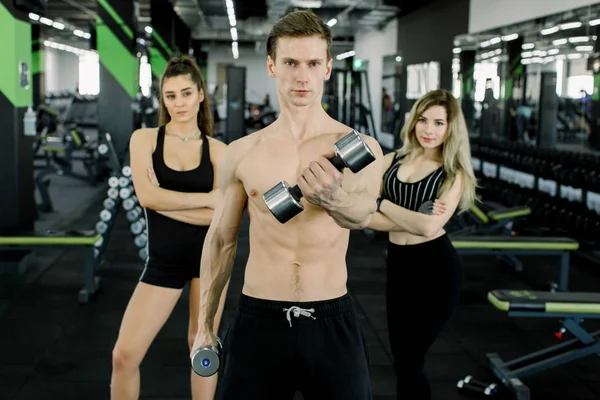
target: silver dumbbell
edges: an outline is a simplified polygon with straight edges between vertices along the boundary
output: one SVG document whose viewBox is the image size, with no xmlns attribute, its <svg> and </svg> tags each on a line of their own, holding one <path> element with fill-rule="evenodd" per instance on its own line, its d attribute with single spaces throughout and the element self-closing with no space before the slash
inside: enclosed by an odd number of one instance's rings
<svg viewBox="0 0 600 400">
<path fill-rule="evenodd" d="M 115 209 L 116 205 L 116 203 L 114 199 L 108 198 L 104 200 L 103 205 L 105 209 L 112 211 Z"/>
<path fill-rule="evenodd" d="M 96 231 L 101 234 L 102 234 L 106 233 L 108 229 L 108 225 L 103 221 L 98 221 L 96 224 Z"/>
<path fill-rule="evenodd" d="M 143 233 L 141 233 L 141 234 L 135 237 L 134 242 L 136 246 L 136 247 L 141 248 L 145 247 L 147 243 L 147 236 Z"/>
<path fill-rule="evenodd" d="M 112 188 L 116 188 L 118 185 L 119 187 L 119 178 L 115 177 L 117 176 L 113 176 L 108 179 L 109 186 Z"/>
<path fill-rule="evenodd" d="M 124 200 L 128 198 L 132 195 L 134 191 L 133 186 L 129 185 L 131 186 L 125 187 L 120 189 L 119 194 L 120 198 Z"/>
<path fill-rule="evenodd" d="M 105 222 L 108 222 L 113 218 L 113 214 L 109 211 L 105 209 L 103 209 L 100 213 L 100 219 Z"/>
<path fill-rule="evenodd" d="M 116 188 L 111 187 L 107 192 L 107 196 L 112 199 L 115 200 L 119 198 L 119 190 Z"/>
<path fill-rule="evenodd" d="M 122 188 L 127 187 L 130 183 L 130 179 L 126 177 L 120 177 L 119 180 L 119 186 Z"/>
</svg>

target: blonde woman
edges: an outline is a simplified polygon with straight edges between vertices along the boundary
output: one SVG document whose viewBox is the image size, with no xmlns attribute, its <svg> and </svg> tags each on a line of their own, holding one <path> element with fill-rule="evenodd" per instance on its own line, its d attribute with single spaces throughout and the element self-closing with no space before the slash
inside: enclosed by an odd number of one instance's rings
<svg viewBox="0 0 600 400">
<path fill-rule="evenodd" d="M 464 117 L 458 102 L 447 90 L 437 90 L 428 93 L 415 103 L 401 134 L 403 145 L 400 149 L 385 156 L 385 166 L 378 208 L 369 225 L 371 229 L 389 232 L 387 263 L 386 303 L 390 342 L 397 376 L 397 394 L 400 399 L 408 389 L 415 394 L 411 400 L 430 400 L 431 392 L 424 368 L 426 353 L 441 332 L 457 304 L 462 278 L 462 266 L 456 251 L 443 228 L 455 211 L 467 210 L 475 200 L 476 180 L 472 169 L 468 134 Z"/>
</svg>

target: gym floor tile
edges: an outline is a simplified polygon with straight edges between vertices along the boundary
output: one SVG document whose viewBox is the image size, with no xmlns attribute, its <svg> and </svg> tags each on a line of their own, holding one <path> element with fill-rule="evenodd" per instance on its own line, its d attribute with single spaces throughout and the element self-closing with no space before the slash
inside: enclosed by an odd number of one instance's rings
<svg viewBox="0 0 600 400">
<path fill-rule="evenodd" d="M 11 397 L 15 400 L 52 400 L 56 399 L 65 400 L 105 400 L 110 398 L 109 391 L 109 386 L 107 382 L 70 382 L 66 385 L 65 382 L 57 381 L 51 378 L 46 378 L 34 377 L 23 387 L 16 397 Z"/>
<path fill-rule="evenodd" d="M 3 399 L 11 399 L 18 394 L 21 389 L 26 383 L 35 373 L 30 367 L 18 367 L 0 367 L 0 393 Z"/>
<path fill-rule="evenodd" d="M 430 349 L 429 354 L 443 354 L 464 353 L 465 349 L 457 338 L 450 334 L 444 334 L 440 336 L 436 342 L 434 342 Z"/>
<path fill-rule="evenodd" d="M 369 352 L 370 364 L 373 366 L 383 366 L 388 368 L 392 367 L 392 359 L 390 353 L 380 347 L 372 344 L 369 348 Z"/>
<path fill-rule="evenodd" d="M 385 396 L 392 396 L 396 393 L 396 388 L 395 373 L 391 367 L 374 365 L 371 369 L 371 376 L 373 391 L 373 395 L 376 396 L 384 395 Z"/>
<path fill-rule="evenodd" d="M 474 376 L 478 376 L 478 373 L 482 372 L 477 364 L 470 355 L 463 353 L 447 353 L 445 354 L 427 354 L 426 359 L 425 370 L 428 377 L 432 382 L 443 381 L 453 382 L 454 386 L 458 379 L 470 374 Z"/>
</svg>

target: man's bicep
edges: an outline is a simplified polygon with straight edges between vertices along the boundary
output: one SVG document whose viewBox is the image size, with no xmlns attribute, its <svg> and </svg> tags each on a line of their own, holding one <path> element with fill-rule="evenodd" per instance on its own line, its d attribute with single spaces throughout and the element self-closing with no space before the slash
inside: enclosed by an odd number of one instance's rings
<svg viewBox="0 0 600 400">
<path fill-rule="evenodd" d="M 211 159 L 213 163 L 213 190 L 217 189 L 220 184 L 220 180 L 222 164 L 222 160 L 224 153 L 227 148 L 227 145 L 215 139 L 208 139 L 212 141 L 211 146 Z"/>
<path fill-rule="evenodd" d="M 219 187 L 219 195 L 218 204 L 215 210 L 212 224 L 218 235 L 222 238 L 225 243 L 230 243 L 236 240 L 242 217 L 247 201 L 247 196 L 242 183 L 238 181 L 233 181 L 224 186 Z"/>
<path fill-rule="evenodd" d="M 233 146 L 229 146 L 221 157 L 219 178 L 217 203 L 215 207 L 215 211 L 211 225 L 224 240 L 230 240 L 235 239 L 240 225 L 242 216 L 247 200 L 247 195 L 243 185 L 237 176 L 237 172 L 238 159 L 236 150 Z"/>
</svg>

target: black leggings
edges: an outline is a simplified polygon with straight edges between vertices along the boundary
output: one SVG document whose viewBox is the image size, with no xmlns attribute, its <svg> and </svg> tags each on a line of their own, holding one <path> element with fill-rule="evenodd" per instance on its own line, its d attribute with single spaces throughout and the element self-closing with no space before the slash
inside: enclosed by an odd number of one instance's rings
<svg viewBox="0 0 600 400">
<path fill-rule="evenodd" d="M 413 245 L 397 245 L 390 242 L 388 246 L 386 299 L 388 328 L 395 369 L 397 374 L 397 399 L 404 399 L 411 391 L 411 400 L 431 400 L 431 392 L 428 380 L 424 371 L 425 356 L 449 319 L 457 303 L 462 279 L 462 266 L 457 253 L 446 234 L 429 242 Z"/>
</svg>

